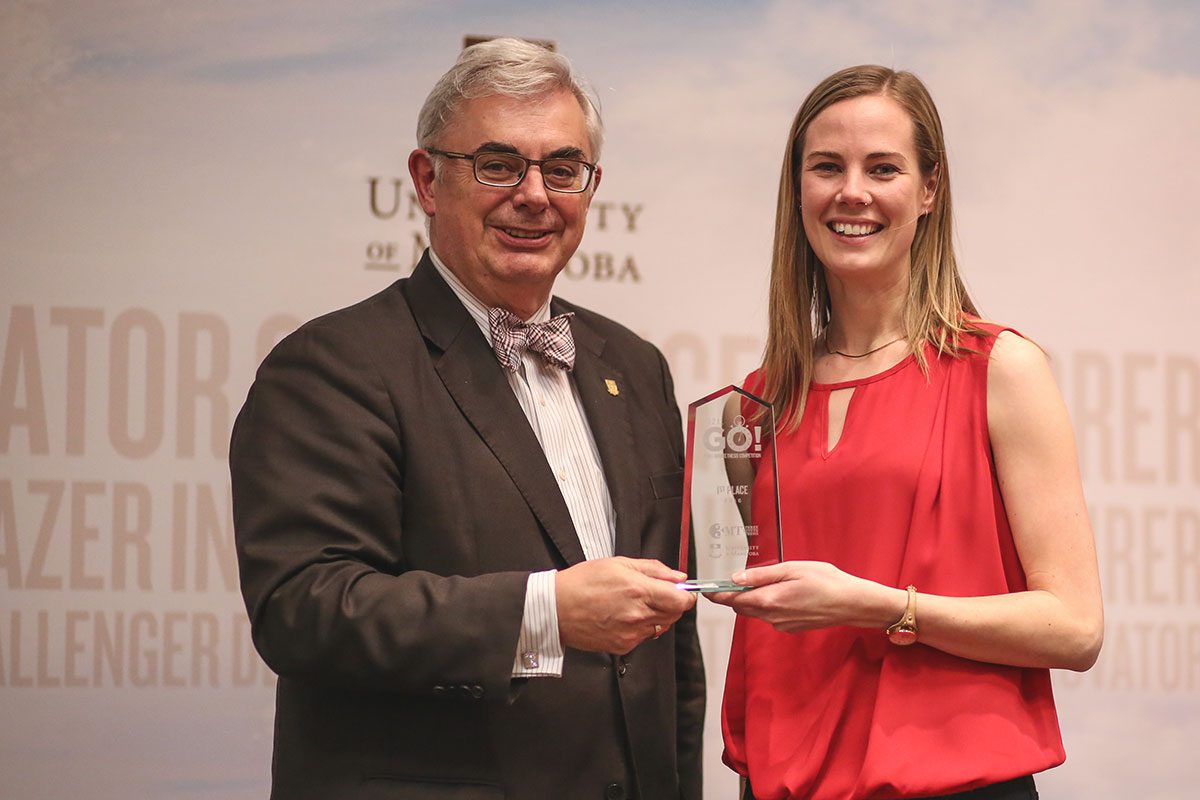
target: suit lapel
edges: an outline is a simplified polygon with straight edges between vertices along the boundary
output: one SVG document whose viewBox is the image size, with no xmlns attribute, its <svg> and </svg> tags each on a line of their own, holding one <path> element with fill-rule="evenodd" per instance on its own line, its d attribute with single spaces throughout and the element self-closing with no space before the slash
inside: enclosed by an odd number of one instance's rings
<svg viewBox="0 0 1200 800">
<path fill-rule="evenodd" d="M 570 319 L 577 352 L 573 376 L 601 459 L 615 514 L 615 554 L 633 557 L 641 556 L 641 545 L 637 519 L 632 512 L 639 507 L 636 479 L 636 455 L 630 404 L 632 388 L 621 371 L 604 358 L 605 339 L 576 316 Z"/>
<path fill-rule="evenodd" d="M 404 288 L 413 315 L 424 336 L 434 347 L 435 368 L 447 390 L 462 413 L 504 468 L 540 522 L 565 563 L 569 565 L 584 561 L 584 555 L 565 502 L 542 449 L 514 395 L 501 366 L 466 309 L 438 274 L 426 254 Z"/>
</svg>

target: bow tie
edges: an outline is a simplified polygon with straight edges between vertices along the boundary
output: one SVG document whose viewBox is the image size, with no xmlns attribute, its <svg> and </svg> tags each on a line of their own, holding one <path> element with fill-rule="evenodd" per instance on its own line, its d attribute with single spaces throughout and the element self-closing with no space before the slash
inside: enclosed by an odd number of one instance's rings
<svg viewBox="0 0 1200 800">
<path fill-rule="evenodd" d="M 575 347 L 568 320 L 573 313 L 560 314 L 543 323 L 526 323 L 503 308 L 490 308 L 489 313 L 490 338 L 497 357 L 503 367 L 513 373 L 519 369 L 523 353 L 527 350 L 539 353 L 548 364 L 569 371 L 573 369 L 575 354 Z"/>
</svg>

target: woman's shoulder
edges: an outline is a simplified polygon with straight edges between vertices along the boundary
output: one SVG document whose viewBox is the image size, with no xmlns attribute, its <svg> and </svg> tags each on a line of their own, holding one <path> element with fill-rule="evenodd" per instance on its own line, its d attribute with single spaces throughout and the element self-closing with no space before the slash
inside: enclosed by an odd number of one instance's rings
<svg viewBox="0 0 1200 800">
<path fill-rule="evenodd" d="M 959 338 L 959 344 L 967 349 L 988 352 L 1002 336 L 1006 338 L 1026 338 L 1019 330 L 999 321 L 970 316 L 963 318 L 962 322 L 965 329 Z"/>
<path fill-rule="evenodd" d="M 1018 329 L 1003 323 L 976 317 L 966 317 L 962 320 L 964 331 L 959 333 L 950 352 L 953 355 L 966 360 L 981 365 L 989 365 L 997 358 L 1013 358 L 1012 353 L 1016 353 L 1016 358 L 1027 358 L 1034 354 L 1042 354 L 1040 347 Z"/>
<path fill-rule="evenodd" d="M 963 349 L 989 356 L 989 362 L 999 359 L 1005 362 L 1015 362 L 1016 366 L 1027 365 L 1032 361 L 1045 361 L 1045 355 L 1040 346 L 1019 330 L 1009 325 L 997 321 L 975 317 L 965 317 L 964 321 L 966 330 L 960 337 L 959 346 Z"/>
<path fill-rule="evenodd" d="M 758 367 L 747 374 L 741 383 L 741 388 L 745 391 L 760 396 L 765 389 L 765 374 L 764 367 Z"/>
<path fill-rule="evenodd" d="M 989 384 L 1008 385 L 1027 388 L 1030 381 L 1040 383 L 1052 378 L 1046 353 L 1035 342 L 1012 329 L 1006 328 L 997 333 L 990 349 L 987 368 Z"/>
<path fill-rule="evenodd" d="M 1035 402 L 1043 402 L 1057 395 L 1057 390 L 1047 355 L 1037 343 L 1014 328 L 991 321 L 973 319 L 971 326 L 979 331 L 975 335 L 982 356 L 974 359 L 977 366 L 973 367 L 986 387 L 987 403 L 990 418 L 1010 412 L 1018 414 L 1031 413 Z"/>
<path fill-rule="evenodd" d="M 743 396 L 741 402 L 741 414 L 747 418 L 753 418 L 757 416 L 763 407 L 763 403 L 770 404 L 770 399 L 766 397 L 766 389 L 765 374 L 761 366 L 748 374 L 743 380 L 740 387 L 744 395 L 748 394 L 752 397 Z"/>
</svg>

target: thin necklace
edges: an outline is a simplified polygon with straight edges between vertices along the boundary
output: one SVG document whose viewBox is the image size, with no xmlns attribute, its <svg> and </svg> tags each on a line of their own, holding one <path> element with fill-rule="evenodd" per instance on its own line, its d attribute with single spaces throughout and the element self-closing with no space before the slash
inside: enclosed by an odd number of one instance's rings
<svg viewBox="0 0 1200 800">
<path fill-rule="evenodd" d="M 830 355 L 839 355 L 851 359 L 860 359 L 871 355 L 893 344 L 905 339 L 905 336 L 901 336 L 887 342 L 860 354 L 850 354 L 843 351 L 831 348 L 827 336 L 824 341 L 826 351 Z"/>
</svg>

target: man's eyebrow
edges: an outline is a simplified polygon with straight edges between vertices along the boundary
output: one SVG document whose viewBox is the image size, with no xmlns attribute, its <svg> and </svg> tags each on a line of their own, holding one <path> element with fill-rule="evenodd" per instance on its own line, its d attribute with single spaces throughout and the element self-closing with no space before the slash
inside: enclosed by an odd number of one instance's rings
<svg viewBox="0 0 1200 800">
<path fill-rule="evenodd" d="M 476 152 L 493 152 L 508 153 L 516 155 L 520 155 L 519 151 L 514 145 L 504 142 L 488 141 L 476 148 Z"/>
<path fill-rule="evenodd" d="M 583 150 L 574 146 L 565 146 L 552 151 L 546 158 L 568 158 L 582 160 L 585 154 Z"/>
<path fill-rule="evenodd" d="M 489 141 L 482 144 L 476 149 L 475 153 L 490 152 L 507 153 L 517 155 L 523 155 L 518 148 L 507 142 Z M 585 154 L 581 148 L 574 146 L 565 146 L 557 149 L 548 154 L 545 158 L 567 158 L 583 160 Z"/>
</svg>

